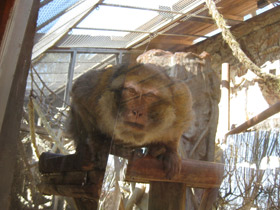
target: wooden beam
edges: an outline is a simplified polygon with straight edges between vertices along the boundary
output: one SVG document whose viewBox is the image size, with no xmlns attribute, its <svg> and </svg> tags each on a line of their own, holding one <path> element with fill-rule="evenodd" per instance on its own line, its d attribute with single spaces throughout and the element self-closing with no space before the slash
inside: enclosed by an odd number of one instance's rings
<svg viewBox="0 0 280 210">
<path fill-rule="evenodd" d="M 13 45 L 19 45 L 19 52 L 18 48 L 9 55 L 12 57 L 7 57 L 7 62 L 9 61 L 15 64 L 12 70 L 7 67 L 3 70 L 1 65 L 1 82 L 2 80 L 2 71 L 12 71 L 12 82 L 11 86 L 0 88 L 9 92 L 6 109 L 2 110 L 4 113 L 0 134 L 0 169 L 1 173 L 0 186 L 0 203 L 1 209 L 9 209 L 11 200 L 11 192 L 15 166 L 17 159 L 17 147 L 19 138 L 20 122 L 21 124 L 23 102 L 27 77 L 30 64 L 31 53 L 35 31 L 37 18 L 40 2 L 35 0 L 32 1 L 28 0 L 23 0 L 21 1 L 17 1 L 15 6 L 18 7 L 19 11 L 24 12 L 21 10 L 27 9 L 26 13 L 13 14 L 19 19 L 14 20 L 14 23 L 20 28 L 13 28 L 10 39 L 18 32 L 21 34 L 21 25 L 22 24 L 20 17 L 25 21 L 23 17 L 27 17 L 27 25 L 23 32 L 22 42 L 18 44 L 17 40 L 12 40 Z M 17 57 L 13 55 L 18 53 Z M 1 87 L 4 84 L 0 83 Z M 2 95 L 0 96 L 2 101 Z"/>
<path fill-rule="evenodd" d="M 149 194 L 149 209 L 156 210 L 167 210 L 172 209 L 183 210 L 185 207 L 186 187 L 203 188 L 219 188 L 223 177 L 223 164 L 194 160 L 183 160 L 181 172 L 171 179 L 167 179 L 162 166 L 162 162 L 149 156 L 141 158 L 134 157 L 130 158 L 126 175 L 126 181 L 141 182 L 149 182 L 151 187 Z M 101 169 L 95 166 L 96 163 L 84 161 L 82 158 L 75 154 L 71 155 L 61 155 L 49 153 L 43 153 L 40 158 L 39 165 L 39 169 L 42 174 L 42 182 L 38 186 L 41 193 L 59 195 L 73 197 L 79 209 L 87 210 L 88 209 L 97 209 L 97 205 L 100 194 L 105 168 Z"/>
<path fill-rule="evenodd" d="M 204 188 L 210 188 L 219 187 L 221 183 L 223 176 L 224 165 L 222 164 L 210 162 L 194 160 L 182 160 L 182 168 L 180 173 L 171 179 L 167 179 L 162 167 L 162 162 L 150 157 L 146 156 L 146 157 L 134 160 L 129 162 L 127 170 L 126 179 L 127 181 L 142 182 L 149 182 L 153 181 L 162 182 L 171 182 L 184 183 L 187 187 Z"/>
<path fill-rule="evenodd" d="M 150 185 L 148 208 L 150 210 L 185 210 L 186 194 L 186 187 L 184 184 L 180 183 L 157 182 L 151 182 Z"/>
<path fill-rule="evenodd" d="M 243 16 L 234 15 L 228 14 L 223 14 L 224 17 L 227 21 L 227 19 L 231 21 L 243 22 L 244 18 Z"/>
<path fill-rule="evenodd" d="M 186 46 L 192 45 L 192 39 L 194 39 L 193 37 L 191 38 L 184 37 L 172 36 L 173 35 L 167 36 L 160 36 L 162 35 L 158 36 L 151 41 L 151 44 L 155 44 L 170 45 L 170 44 L 173 45 L 188 45 Z"/>
<path fill-rule="evenodd" d="M 189 187 L 210 188 L 219 187 L 222 180 L 223 174 L 224 165 L 223 164 L 204 161 L 192 160 L 182 160 L 182 168 L 180 173 L 171 179 L 167 179 L 164 171 L 162 167 L 162 162 L 156 159 L 149 156 L 146 157 L 130 160 L 128 165 L 126 177 L 126 181 L 143 182 L 149 182 L 153 181 L 164 182 L 172 182 L 183 183 Z M 60 173 L 76 171 L 87 171 L 94 170 L 95 166 L 91 164 L 88 164 L 75 154 L 71 155 L 62 155 L 50 153 L 43 153 L 40 158 L 39 169 L 41 173 Z"/>
<path fill-rule="evenodd" d="M 15 1 L 13 9 L 7 15 L 11 18 L 7 21 L 5 31 L 3 35 L 1 44 L 0 53 L 0 94 L 1 98 L 0 103 L 0 133 L 2 126 L 5 112 L 9 98 L 11 87 L 14 77 L 17 66 L 17 61 L 21 59 L 20 57 L 20 52 L 22 48 L 26 31 L 26 26 L 27 28 L 29 18 L 30 10 L 33 1 L 23 0 Z M 24 85 L 23 89 L 26 87 Z"/>
<path fill-rule="evenodd" d="M 206 161 L 190 160 L 182 160 L 182 168 L 180 173 L 171 179 L 167 179 L 162 167 L 162 162 L 156 159 L 149 156 L 135 159 L 134 160 L 130 159 L 127 170 L 126 179 L 127 181 L 138 182 L 149 182 L 153 181 L 162 182 L 171 182 L 184 183 L 187 187 L 210 188 L 219 187 L 222 181 L 224 165 L 219 163 L 215 163 Z M 75 154 L 71 155 L 62 155 L 50 153 L 43 153 L 40 158 L 39 167 L 39 171 L 42 173 L 60 173 L 76 171 L 87 171 L 94 170 L 95 166 L 90 162 L 85 161 L 80 157 Z"/>
</svg>

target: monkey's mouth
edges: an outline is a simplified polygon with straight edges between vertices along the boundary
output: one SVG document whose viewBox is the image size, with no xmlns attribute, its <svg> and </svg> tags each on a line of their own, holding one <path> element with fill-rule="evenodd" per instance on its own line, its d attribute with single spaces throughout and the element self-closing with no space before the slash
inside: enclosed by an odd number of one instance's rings
<svg viewBox="0 0 280 210">
<path fill-rule="evenodd" d="M 144 125 L 137 123 L 126 121 L 125 120 L 125 124 L 131 127 L 142 130 L 144 129 Z"/>
</svg>

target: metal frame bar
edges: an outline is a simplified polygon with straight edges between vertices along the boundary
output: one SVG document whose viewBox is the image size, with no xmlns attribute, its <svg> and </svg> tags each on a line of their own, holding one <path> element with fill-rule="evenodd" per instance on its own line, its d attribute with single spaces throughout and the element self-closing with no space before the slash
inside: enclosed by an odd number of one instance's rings
<svg viewBox="0 0 280 210">
<path fill-rule="evenodd" d="M 147 31 L 137 30 L 133 30 L 119 29 L 97 28 L 78 27 L 75 27 L 71 29 L 84 30 L 90 30 L 105 31 L 122 32 L 138 33 L 142 33 L 147 34 L 154 35 L 155 33 Z M 192 37 L 205 38 L 209 38 L 209 36 L 200 35 L 190 34 L 169 34 L 157 32 L 156 35 L 169 36 L 187 37 Z"/>
<path fill-rule="evenodd" d="M 257 115 L 245 122 L 233 129 L 228 132 L 225 136 L 236 134 L 247 130 L 249 128 L 257 124 L 279 112 L 280 112 L 280 101 L 278 101 L 278 102 L 268 108 L 259 114 Z"/>
<path fill-rule="evenodd" d="M 212 21 L 212 18 L 207 16 L 197 15 L 192 14 L 188 14 L 181 12 L 174 11 L 168 10 L 155 9 L 153 8 L 138 7 L 123 5 L 116 4 L 102 3 L 98 5 L 102 6 L 106 6 L 117 7 L 131 9 L 136 9 L 149 11 L 153 11 L 161 13 L 169 13 L 179 15 L 184 15 L 194 17 L 205 19 L 211 19 Z"/>
<path fill-rule="evenodd" d="M 39 42 L 36 43 L 33 47 L 32 60 L 34 60 L 36 59 L 43 53 L 53 45 L 63 39 L 68 33 L 71 29 L 71 26 L 70 26 L 65 29 L 62 34 L 57 34 L 53 31 L 45 34 L 46 35 L 42 37 Z M 99 4 L 103 2 L 105 0 L 95 0 L 99 2 L 97 2 L 91 7 L 86 9 L 82 12 L 76 15 L 74 18 L 77 18 L 76 22 L 71 23 L 72 27 L 75 27 L 96 8 Z M 64 25 L 69 23 L 72 21 L 68 19 L 65 23 L 64 21 Z M 84 5 L 81 6 L 86 6 L 88 2 L 89 3 L 92 3 L 87 1 L 86 2 Z"/>
<path fill-rule="evenodd" d="M 178 17 L 174 16 L 176 17 L 172 18 L 172 20 L 169 20 L 169 23 L 165 23 L 165 24 L 158 28 L 153 31 L 154 34 L 160 33 L 161 31 L 165 31 L 166 28 L 168 28 L 186 16 L 190 15 L 189 12 L 196 8 L 203 3 L 201 2 L 203 1 L 199 1 L 195 4 L 197 5 L 193 5 L 189 7 L 188 7 L 187 11 L 182 15 L 177 15 Z M 138 39 L 139 40 L 134 41 L 127 46 L 132 48 L 133 47 L 138 46 L 138 47 L 144 44 L 148 41 L 149 41 L 149 37 L 146 35 L 143 36 Z"/>
<path fill-rule="evenodd" d="M 54 0 L 44 0 L 44 1 L 40 3 L 40 8 L 44 6 L 53 1 Z"/>
<path fill-rule="evenodd" d="M 101 67 L 107 62 L 113 59 L 115 59 L 117 64 L 121 64 L 122 60 L 122 55 L 126 53 L 138 53 L 143 51 L 133 50 L 125 50 L 109 49 L 89 48 L 76 48 L 74 49 L 52 49 L 45 52 L 48 53 L 71 53 L 71 58 L 69 67 L 68 71 L 67 82 L 66 84 L 61 86 L 54 91 L 57 94 L 63 93 L 61 92 L 64 91 L 64 98 L 65 104 L 69 104 L 70 98 L 70 91 L 72 87 L 73 80 L 75 80 L 74 75 L 74 71 L 76 60 L 77 53 L 82 53 L 109 54 L 113 54 L 107 58 L 106 59 L 101 61 L 101 63 L 95 65 L 91 68 L 97 68 Z"/>
<path fill-rule="evenodd" d="M 72 83 L 73 79 L 75 66 L 76 60 L 77 51 L 73 51 L 71 54 L 71 59 L 68 72 L 66 87 L 64 95 L 64 98 L 65 104 L 69 104 L 70 100 L 70 91 L 72 87 Z"/>
<path fill-rule="evenodd" d="M 143 53 L 143 51 L 141 50 L 131 50 L 119 49 L 97 48 L 82 48 L 78 47 L 80 48 L 76 48 L 58 49 L 50 49 L 45 52 L 48 53 L 71 53 L 75 51 L 78 53 L 95 53 L 104 54 L 108 54 L 131 53 Z"/>
<path fill-rule="evenodd" d="M 116 4 L 105 3 L 101 3 L 100 6 L 107 6 L 116 7 L 132 9 L 137 9 L 142 10 L 153 11 L 161 13 L 168 13 L 178 15 L 180 15 L 194 17 L 202 19 L 206 19 L 213 20 L 212 17 L 208 16 L 199 15 L 183 13 L 184 12 L 180 12 L 169 10 L 164 10 L 151 8 L 139 7 L 131 6 Z M 225 20 L 231 21 L 235 21 L 237 20 L 225 18 Z"/>
</svg>

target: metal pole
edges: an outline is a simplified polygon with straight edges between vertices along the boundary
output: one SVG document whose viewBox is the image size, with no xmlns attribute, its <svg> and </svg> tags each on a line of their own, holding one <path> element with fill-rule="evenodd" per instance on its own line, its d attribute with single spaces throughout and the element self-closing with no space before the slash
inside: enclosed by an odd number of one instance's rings
<svg viewBox="0 0 280 210">
<path fill-rule="evenodd" d="M 280 110 L 280 101 L 279 101 L 264 111 L 252 118 L 235 128 L 227 133 L 226 132 L 226 136 L 239 133 L 246 130 L 251 127 L 259 123 L 273 115 L 279 112 Z"/>
<path fill-rule="evenodd" d="M 66 104 L 69 104 L 70 100 L 70 92 L 72 88 L 72 84 L 74 73 L 74 71 L 76 60 L 77 51 L 73 51 L 73 53 L 71 53 L 71 57 L 68 73 L 67 82 L 65 91 L 64 96 L 64 100 L 65 102 L 64 107 L 65 105 Z"/>
<path fill-rule="evenodd" d="M 121 51 L 118 55 L 118 64 L 122 64 L 122 60 L 123 54 Z"/>
<path fill-rule="evenodd" d="M 79 27 L 73 27 L 73 29 L 84 30 L 89 30 L 104 31 L 121 32 L 138 33 L 149 34 L 151 35 L 155 33 L 148 31 L 137 30 L 119 29 L 101 28 L 97 28 Z M 166 36 L 189 37 L 193 37 L 204 38 L 209 38 L 209 36 L 200 35 L 190 34 L 177 34 L 163 33 L 159 32 L 155 34 L 157 35 Z"/>
</svg>

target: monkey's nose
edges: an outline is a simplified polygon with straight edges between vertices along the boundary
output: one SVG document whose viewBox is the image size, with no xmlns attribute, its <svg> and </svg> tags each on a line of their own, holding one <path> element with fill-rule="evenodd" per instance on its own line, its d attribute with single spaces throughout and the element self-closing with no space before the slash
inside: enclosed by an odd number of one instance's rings
<svg viewBox="0 0 280 210">
<path fill-rule="evenodd" d="M 140 118 L 143 114 L 142 111 L 138 110 L 132 110 L 133 115 L 138 118 L 139 116 Z"/>
</svg>

